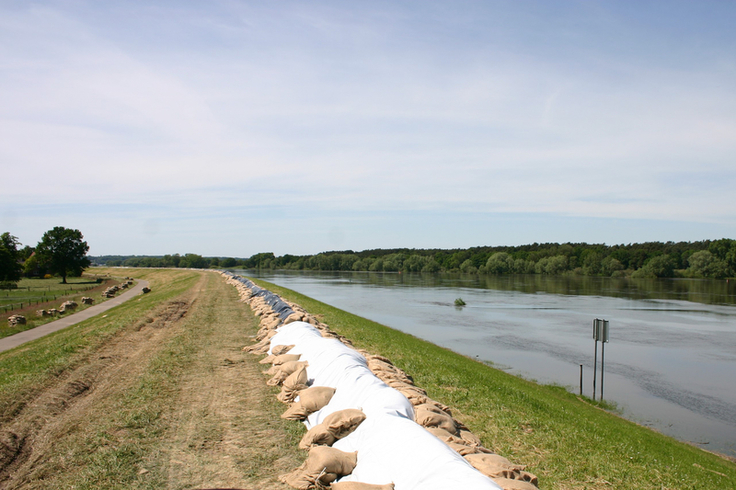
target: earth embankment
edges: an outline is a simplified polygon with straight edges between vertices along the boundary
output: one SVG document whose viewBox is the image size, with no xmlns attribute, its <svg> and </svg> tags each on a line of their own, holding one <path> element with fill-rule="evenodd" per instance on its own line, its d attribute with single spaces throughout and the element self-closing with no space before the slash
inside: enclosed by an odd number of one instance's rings
<svg viewBox="0 0 736 490">
<path fill-rule="evenodd" d="M 278 419 L 283 407 L 274 398 L 272 388 L 265 385 L 258 361 L 242 354 L 241 349 L 255 331 L 256 322 L 249 310 L 239 303 L 235 291 L 214 273 L 161 271 L 147 273 L 154 292 L 106 314 L 0 355 L 0 369 L 9 376 L 3 380 L 0 399 L 3 409 L 0 430 L 0 488 L 287 488 L 275 478 L 301 463 L 296 445 L 300 429 Z M 45 358 L 54 351 L 60 355 L 34 369 L 31 360 L 36 355 Z"/>
</svg>

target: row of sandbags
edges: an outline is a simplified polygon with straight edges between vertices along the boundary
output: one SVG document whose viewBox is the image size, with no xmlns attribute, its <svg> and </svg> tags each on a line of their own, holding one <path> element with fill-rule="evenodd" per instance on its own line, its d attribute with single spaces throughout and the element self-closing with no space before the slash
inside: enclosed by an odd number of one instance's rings
<svg viewBox="0 0 736 490">
<path fill-rule="evenodd" d="M 289 303 L 243 278 L 228 275 L 228 281 L 239 289 L 241 296 L 261 319 L 257 343 L 243 350 L 268 356 L 260 362 L 271 365 L 268 384 L 281 387 L 278 399 L 289 405 L 282 418 L 303 421 L 308 430 L 299 446 L 310 452 L 304 464 L 280 479 L 293 487 L 302 490 L 331 486 L 338 489 L 378 488 L 417 489 L 475 489 L 536 490 L 537 478 L 517 465 L 483 447 L 481 441 L 460 422 L 453 418 L 450 408 L 428 397 L 424 390 L 414 385 L 412 378 L 385 358 L 354 349 L 348 340 L 336 334 L 297 305 Z"/>
</svg>

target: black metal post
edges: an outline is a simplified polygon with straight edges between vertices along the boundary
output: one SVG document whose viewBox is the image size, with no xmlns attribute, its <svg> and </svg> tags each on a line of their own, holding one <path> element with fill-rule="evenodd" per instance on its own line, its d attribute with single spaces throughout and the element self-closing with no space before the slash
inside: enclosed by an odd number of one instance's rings
<svg viewBox="0 0 736 490">
<path fill-rule="evenodd" d="M 603 398 L 604 376 L 604 358 L 605 346 L 605 342 L 602 342 L 602 346 L 601 367 L 601 382 L 600 399 L 602 402 Z"/>
<path fill-rule="evenodd" d="M 584 395 L 583 394 L 583 364 L 580 364 L 580 396 Z"/>
<path fill-rule="evenodd" d="M 597 340 L 594 340 L 594 364 L 593 391 L 593 398 L 592 396 L 593 401 L 595 401 L 596 391 L 596 387 L 597 365 Z"/>
</svg>

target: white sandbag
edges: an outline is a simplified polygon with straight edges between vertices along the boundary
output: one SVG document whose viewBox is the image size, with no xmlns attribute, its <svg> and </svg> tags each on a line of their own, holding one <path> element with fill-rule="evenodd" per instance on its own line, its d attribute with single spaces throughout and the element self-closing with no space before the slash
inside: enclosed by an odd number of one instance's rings
<svg viewBox="0 0 736 490">
<path fill-rule="evenodd" d="M 335 387 L 336 380 L 332 380 L 331 384 L 327 384 L 335 375 L 333 370 L 355 366 L 361 366 L 367 368 L 367 363 L 364 357 L 356 351 L 337 340 L 320 337 L 308 337 L 301 340 L 289 353 L 300 353 L 301 359 L 310 361 L 309 377 L 316 385 Z M 338 358 L 342 358 L 338 364 L 334 364 Z"/>
<path fill-rule="evenodd" d="M 405 417 L 413 420 L 414 415 L 413 407 L 407 398 L 394 389 L 389 387 L 370 373 L 364 373 L 345 382 L 340 384 L 330 402 L 320 410 L 311 414 L 304 422 L 308 429 L 320 423 L 329 415 L 338 411 L 350 408 L 356 408 L 362 410 L 367 416 L 389 414 Z"/>
<path fill-rule="evenodd" d="M 271 354 L 271 347 L 278 345 L 297 345 L 301 340 L 312 337 L 321 337 L 319 330 L 318 330 L 306 322 L 294 322 L 287 325 L 282 326 L 277 329 L 275 335 L 270 340 L 270 345 L 268 353 Z"/>
<path fill-rule="evenodd" d="M 392 415 L 371 415 L 350 435 L 334 443 L 333 447 L 348 452 L 358 451 L 358 462 L 352 473 L 338 481 L 354 481 L 380 485 L 392 481 L 397 489 L 406 490 L 502 490 L 493 481 L 476 470 L 461 456 L 419 425 L 409 419 Z"/>
</svg>

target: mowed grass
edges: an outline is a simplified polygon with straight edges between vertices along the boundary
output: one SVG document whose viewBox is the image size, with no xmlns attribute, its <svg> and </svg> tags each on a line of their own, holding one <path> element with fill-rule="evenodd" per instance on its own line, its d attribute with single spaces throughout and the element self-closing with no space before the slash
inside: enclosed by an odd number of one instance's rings
<svg viewBox="0 0 736 490">
<path fill-rule="evenodd" d="M 258 284 L 298 304 L 319 317 L 335 331 L 351 339 L 356 346 L 387 357 L 413 377 L 417 385 L 427 390 L 429 396 L 453 408 L 453 414 L 481 438 L 486 446 L 516 462 L 528 465 L 528 470 L 538 475 L 541 489 L 729 489 L 736 488 L 736 464 L 724 458 L 680 442 L 605 411 L 559 387 L 542 385 L 516 377 L 415 337 L 348 313 L 295 292 L 257 279 Z"/>
</svg>

